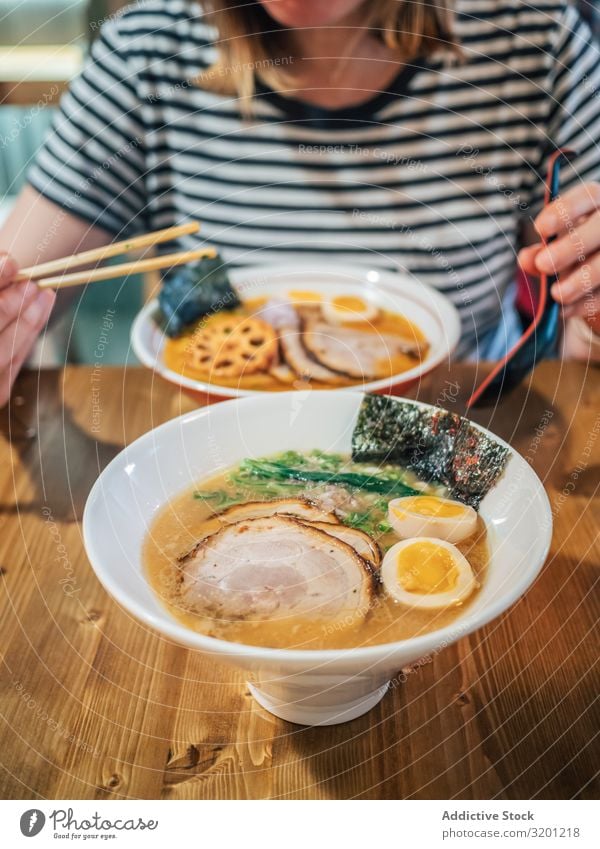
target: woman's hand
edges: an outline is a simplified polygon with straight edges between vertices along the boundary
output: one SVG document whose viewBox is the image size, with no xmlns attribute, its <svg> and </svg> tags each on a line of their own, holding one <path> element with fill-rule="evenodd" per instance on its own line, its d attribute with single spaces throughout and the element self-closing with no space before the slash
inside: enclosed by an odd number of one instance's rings
<svg viewBox="0 0 600 849">
<path fill-rule="evenodd" d="M 558 281 L 552 286 L 551 296 L 562 305 L 564 317 L 582 316 L 592 329 L 600 333 L 600 183 L 586 183 L 571 189 L 544 208 L 535 220 L 535 228 L 540 237 L 546 240 L 556 236 L 554 241 L 545 247 L 539 242 L 521 250 L 519 257 L 520 265 L 526 273 L 537 276 L 541 273 L 558 276 Z"/>
<path fill-rule="evenodd" d="M 16 262 L 7 254 L 0 254 L 0 408 L 7 403 L 14 380 L 48 319 L 55 299 L 55 293 L 50 290 L 42 290 L 30 282 L 14 282 L 18 269 Z"/>
</svg>

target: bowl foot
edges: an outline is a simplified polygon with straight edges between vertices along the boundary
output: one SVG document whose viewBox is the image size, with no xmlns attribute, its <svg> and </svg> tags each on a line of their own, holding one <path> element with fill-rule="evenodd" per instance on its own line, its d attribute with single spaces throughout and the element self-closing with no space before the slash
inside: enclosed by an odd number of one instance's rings
<svg viewBox="0 0 600 849">
<path fill-rule="evenodd" d="M 302 725 L 313 726 L 323 726 L 339 724 L 352 720 L 364 714 L 377 704 L 383 697 L 387 691 L 390 682 L 388 682 L 374 691 L 353 701 L 337 705 L 311 706 L 297 702 L 286 702 L 272 698 L 264 693 L 255 685 L 248 682 L 250 692 L 259 705 L 274 715 L 286 721 Z"/>
</svg>

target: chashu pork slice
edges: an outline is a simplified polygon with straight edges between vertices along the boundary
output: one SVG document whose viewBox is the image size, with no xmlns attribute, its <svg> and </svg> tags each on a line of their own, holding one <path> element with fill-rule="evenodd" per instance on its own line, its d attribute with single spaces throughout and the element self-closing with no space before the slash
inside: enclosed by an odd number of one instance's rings
<svg viewBox="0 0 600 849">
<path fill-rule="evenodd" d="M 237 523 L 242 520 L 274 516 L 278 514 L 283 514 L 311 522 L 334 523 L 340 523 L 335 512 L 324 509 L 315 503 L 305 498 L 282 498 L 263 501 L 252 501 L 232 506 L 210 517 L 200 527 L 199 540 L 189 552 L 183 556 L 188 556 L 194 552 L 203 539 L 219 530 L 224 526 Z"/>
<path fill-rule="evenodd" d="M 230 620 L 264 620 L 298 616 L 330 623 L 341 621 L 348 617 L 361 619 L 367 614 L 374 591 L 374 579 L 370 568 L 351 546 L 323 531 L 291 517 L 277 515 L 270 517 L 245 520 L 223 528 L 205 539 L 187 556 L 179 562 L 181 573 L 180 600 L 183 607 L 201 615 Z"/>
<path fill-rule="evenodd" d="M 390 334 L 359 330 L 353 327 L 340 326 L 320 321 L 308 321 L 305 326 L 303 340 L 306 349 L 326 368 L 360 380 L 372 380 L 387 377 L 393 369 L 394 358 L 401 354 L 409 354 L 417 356 L 424 348 L 424 344 L 415 339 L 403 338 Z"/>
<path fill-rule="evenodd" d="M 222 522 L 229 524 L 245 519 L 266 517 L 281 513 L 288 514 L 297 518 L 313 521 L 320 521 L 330 523 L 338 523 L 339 519 L 333 511 L 325 510 L 314 502 L 304 498 L 283 498 L 264 501 L 247 502 L 227 508 L 215 516 Z"/>
<path fill-rule="evenodd" d="M 317 381 L 322 383 L 339 385 L 342 375 L 328 368 L 321 362 L 316 361 L 306 349 L 303 344 L 303 335 L 295 328 L 283 328 L 280 332 L 279 340 L 281 353 L 286 363 L 300 379 Z"/>
<path fill-rule="evenodd" d="M 329 523 L 321 522 L 310 522 L 311 526 L 326 532 L 353 547 L 356 552 L 371 565 L 374 570 L 378 570 L 381 564 L 382 558 L 381 551 L 377 543 L 366 533 L 358 529 L 339 524 L 334 525 Z"/>
</svg>

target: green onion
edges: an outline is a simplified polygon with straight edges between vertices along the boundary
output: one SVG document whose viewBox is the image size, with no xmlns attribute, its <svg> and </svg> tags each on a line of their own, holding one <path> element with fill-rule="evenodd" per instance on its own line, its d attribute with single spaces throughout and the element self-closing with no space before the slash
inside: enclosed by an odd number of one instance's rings
<svg viewBox="0 0 600 849">
<path fill-rule="evenodd" d="M 218 507 L 226 507 L 238 503 L 240 499 L 237 494 L 233 497 L 223 490 L 211 491 L 205 491 L 199 490 L 193 492 L 193 498 L 198 500 L 214 502 L 214 505 Z"/>
<path fill-rule="evenodd" d="M 245 459 L 241 465 L 241 469 L 255 478 L 259 478 L 283 481 L 288 480 L 310 482 L 325 482 L 364 490 L 370 492 L 384 493 L 388 496 L 399 497 L 419 494 L 419 491 L 398 480 L 352 472 L 334 472 L 323 469 L 315 470 L 292 468 L 280 461 L 274 460 L 259 460 Z"/>
</svg>

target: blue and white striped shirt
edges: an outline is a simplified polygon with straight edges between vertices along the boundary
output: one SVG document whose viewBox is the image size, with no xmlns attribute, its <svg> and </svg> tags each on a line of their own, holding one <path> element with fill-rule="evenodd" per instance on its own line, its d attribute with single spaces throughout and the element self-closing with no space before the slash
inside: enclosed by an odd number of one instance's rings
<svg viewBox="0 0 600 849">
<path fill-rule="evenodd" d="M 36 189 L 70 211 L 119 235 L 165 227 L 192 217 L 202 220 L 202 235 L 234 265 L 278 262 L 298 258 L 404 269 L 450 296 L 461 313 L 463 332 L 459 353 L 497 354 L 514 333 L 514 314 L 507 300 L 514 282 L 520 229 L 541 209 L 546 159 L 554 147 L 569 145 L 579 151 L 575 166 L 565 173 L 564 186 L 600 177 L 600 55 L 585 24 L 564 0 L 543 0 L 532 5 L 518 0 L 457 0 L 457 30 L 465 55 L 464 63 L 451 65 L 437 57 L 403 66 L 386 92 L 365 92 L 365 102 L 358 107 L 329 110 L 286 97 L 259 84 L 251 121 L 242 117 L 237 99 L 208 92 L 193 81 L 215 61 L 215 31 L 205 22 L 200 6 L 180 0 L 145 0 L 104 25 L 84 71 L 64 97 L 52 131 L 28 177 Z M 198 237 L 187 237 L 181 245 L 195 247 Z"/>
</svg>

